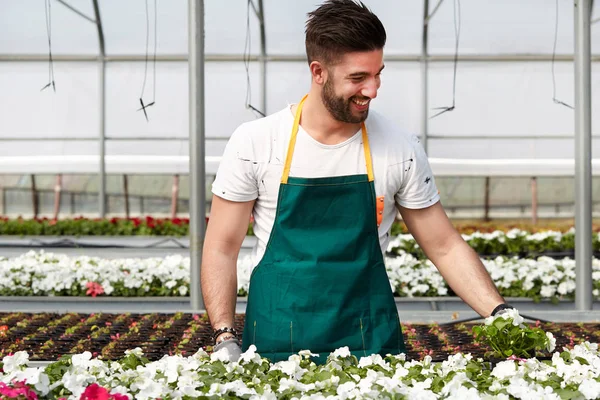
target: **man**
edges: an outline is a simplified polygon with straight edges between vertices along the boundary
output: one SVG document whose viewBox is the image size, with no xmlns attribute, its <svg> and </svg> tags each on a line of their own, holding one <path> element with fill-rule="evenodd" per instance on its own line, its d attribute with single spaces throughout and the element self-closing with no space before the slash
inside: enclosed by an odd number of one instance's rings
<svg viewBox="0 0 600 400">
<path fill-rule="evenodd" d="M 255 254 L 258 263 L 251 276 L 242 347 L 244 351 L 253 343 L 260 354 L 274 362 L 287 359 L 290 354 L 306 349 L 318 354 L 317 362 L 324 362 L 331 351 L 346 345 L 358 357 L 373 354 L 397 354 L 405 351 L 398 314 L 382 258 L 389 241 L 389 232 L 398 209 L 413 236 L 455 292 L 479 314 L 485 316 L 506 306 L 477 255 L 455 230 L 444 212 L 426 155 L 415 136 L 403 133 L 380 115 L 368 110 L 380 87 L 386 32 L 379 19 L 365 6 L 352 0 L 328 0 L 310 14 L 306 26 L 306 49 L 311 77 L 310 91 L 301 101 L 265 118 L 243 124 L 233 133 L 227 146 L 212 189 L 214 196 L 205 240 L 201 279 L 205 305 L 214 330 L 215 350 L 228 347 L 232 359 L 238 359 L 241 350 L 233 327 L 237 288 L 236 261 L 252 213 L 255 221 L 254 229 L 258 242 Z"/>
</svg>

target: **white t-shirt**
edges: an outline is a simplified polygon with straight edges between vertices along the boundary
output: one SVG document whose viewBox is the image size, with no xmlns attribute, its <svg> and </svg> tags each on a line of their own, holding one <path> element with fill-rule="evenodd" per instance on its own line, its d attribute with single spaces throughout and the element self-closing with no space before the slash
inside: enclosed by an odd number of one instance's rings
<svg viewBox="0 0 600 400">
<path fill-rule="evenodd" d="M 254 231 L 258 241 L 253 254 L 254 265 L 258 264 L 263 255 L 274 223 L 280 182 L 294 119 L 290 106 L 267 117 L 242 124 L 232 135 L 225 149 L 212 189 L 213 194 L 230 201 L 243 202 L 257 199 L 253 209 Z M 377 112 L 370 110 L 366 123 L 374 168 L 376 196 L 384 196 L 384 213 L 379 229 L 379 237 L 381 248 L 384 255 L 389 242 L 389 232 L 396 216 L 395 202 L 406 208 L 416 209 L 429 207 L 439 201 L 439 195 L 427 157 L 417 136 L 402 132 Z M 361 130 L 341 144 L 325 145 L 318 142 L 300 127 L 298 133 L 289 176 L 307 178 L 366 174 L 366 169 Z"/>
</svg>

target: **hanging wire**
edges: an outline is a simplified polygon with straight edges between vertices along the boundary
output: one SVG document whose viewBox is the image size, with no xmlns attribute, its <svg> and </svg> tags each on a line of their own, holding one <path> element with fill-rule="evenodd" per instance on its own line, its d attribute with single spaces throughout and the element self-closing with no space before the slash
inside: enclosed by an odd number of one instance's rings
<svg viewBox="0 0 600 400">
<path fill-rule="evenodd" d="M 553 98 L 552 99 L 554 103 L 565 106 L 571 109 L 575 109 L 572 106 L 556 98 L 556 90 L 555 67 L 555 62 L 556 52 L 558 33 L 559 19 L 558 21 L 559 15 L 559 5 L 558 0 L 556 0 L 555 27 L 554 41 L 553 48 L 552 60 L 551 64 L 552 76 Z"/>
<path fill-rule="evenodd" d="M 156 0 L 154 0 L 154 40 L 153 63 L 153 92 L 152 101 L 145 105 L 143 100 L 147 78 L 148 62 L 149 54 L 148 50 L 149 38 L 149 19 L 148 0 L 145 1 L 146 21 L 146 43 L 145 52 L 144 75 L 143 83 L 139 100 L 141 107 L 137 111 L 142 110 L 147 121 L 148 121 L 147 108 L 155 104 L 156 82 L 156 66 L 157 32 L 157 7 Z"/>
<path fill-rule="evenodd" d="M 47 88 L 51 86 L 54 92 L 56 92 L 54 76 L 53 63 L 52 51 L 51 36 L 51 0 L 44 0 L 45 9 L 45 13 L 47 33 L 49 53 L 49 74 L 48 83 L 43 87 L 39 90 L 42 91 Z"/>
<path fill-rule="evenodd" d="M 251 46 L 250 14 L 251 0 L 248 0 L 247 5 L 246 31 L 246 35 L 244 51 L 243 57 L 246 74 L 246 81 L 247 87 L 245 103 L 246 103 L 246 108 L 250 109 L 258 114 L 264 118 L 266 114 L 255 107 L 251 104 L 251 88 L 249 68 L 250 68 Z"/>
<path fill-rule="evenodd" d="M 459 44 L 461 24 L 461 12 L 460 0 L 455 0 L 453 4 L 454 4 L 454 18 L 455 40 L 454 68 L 453 75 L 452 106 L 438 107 L 434 108 L 434 110 L 441 110 L 430 118 L 430 120 L 446 112 L 452 111 L 455 109 L 456 87 L 456 78 L 457 72 L 458 54 Z"/>
</svg>

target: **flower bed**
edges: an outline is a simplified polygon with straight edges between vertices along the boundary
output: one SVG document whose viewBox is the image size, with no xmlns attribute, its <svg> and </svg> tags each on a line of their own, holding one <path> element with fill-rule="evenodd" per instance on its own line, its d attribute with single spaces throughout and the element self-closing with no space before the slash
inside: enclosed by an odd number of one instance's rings
<svg viewBox="0 0 600 400">
<path fill-rule="evenodd" d="M 18 257 L 7 259 L 0 258 L 0 296 L 15 296 L 47 295 L 56 296 L 186 296 L 189 291 L 190 273 L 189 258 L 178 255 L 164 257 L 111 259 L 83 256 L 73 257 L 45 252 L 31 251 Z M 556 260 L 548 257 L 540 257 L 536 259 L 521 259 L 514 257 L 498 257 L 482 260 L 503 296 L 530 298 L 536 301 L 547 299 L 555 301 L 573 298 L 575 289 L 575 263 L 573 259 Z M 398 297 L 441 297 L 454 295 L 433 264 L 427 260 L 421 260 L 405 253 L 395 257 L 386 257 L 386 267 L 391 286 Z M 247 295 L 250 275 L 254 264 L 251 256 L 238 260 L 238 295 L 243 296 Z M 594 296 L 600 296 L 600 261 L 593 259 Z"/>
<path fill-rule="evenodd" d="M 0 376 L 0 394 L 10 398 L 36 399 L 39 395 L 46 399 L 175 399 L 212 398 L 283 399 L 378 399 L 382 398 L 435 399 L 503 399 L 518 398 L 563 399 L 594 399 L 600 397 L 600 355 L 597 344 L 585 343 L 554 353 L 550 360 L 526 359 L 513 359 L 491 364 L 470 354 L 458 353 L 436 364 L 429 355 L 422 360 L 410 360 L 403 354 L 383 357 L 374 355 L 358 359 L 350 354 L 347 348 L 341 348 L 331 353 L 325 366 L 318 366 L 311 362 L 311 351 L 301 351 L 287 360 L 273 364 L 260 357 L 253 346 L 236 362 L 229 362 L 226 350 L 208 354 L 203 349 L 190 356 L 165 356 L 156 361 L 149 361 L 139 348 L 125 351 L 125 356 L 116 361 L 106 361 L 96 358 L 88 351 L 64 358 L 44 368 L 28 368 L 28 354 L 22 351 L 3 358 Z"/>
<path fill-rule="evenodd" d="M 124 350 L 124 356 L 112 361 L 94 355 L 90 350 L 65 356 L 43 368 L 28 368 L 29 354 L 19 349 L 2 359 L 0 374 L 0 398 L 38 399 L 38 394 L 48 399 L 189 399 L 193 398 L 308 399 L 416 398 L 420 399 L 463 398 L 504 399 L 530 397 L 549 399 L 596 398 L 600 395 L 600 355 L 597 345 L 587 341 L 555 353 L 546 361 L 530 358 L 518 358 L 537 352 L 553 352 L 557 341 L 550 332 L 545 332 L 537 326 L 528 327 L 515 309 L 504 314 L 487 318 L 484 325 L 473 328 L 476 338 L 490 344 L 495 354 L 511 357 L 490 362 L 469 353 L 450 355 L 436 363 L 430 353 L 439 346 L 431 345 L 421 352 L 421 359 L 411 359 L 404 354 L 382 356 L 373 355 L 356 358 L 346 346 L 329 353 L 326 365 L 318 366 L 311 361 L 311 350 L 303 350 L 283 361 L 273 364 L 260 356 L 253 345 L 236 361 L 230 361 L 228 349 L 209 354 L 197 345 L 191 356 L 165 355 L 152 362 L 140 347 Z M 165 336 L 168 330 L 185 327 L 184 335 L 188 340 L 198 329 L 192 328 L 200 324 L 209 325 L 205 318 L 194 316 L 188 324 L 181 324 L 184 314 L 176 314 L 160 324 L 152 321 L 152 315 L 142 316 L 138 323 L 130 323 L 128 314 L 119 315 L 98 328 L 102 318 L 96 314 L 78 323 L 75 314 L 67 314 L 42 325 L 44 315 L 34 315 L 39 331 L 50 328 L 55 332 L 67 321 L 75 322 L 70 332 L 64 331 L 62 335 L 72 335 L 86 325 L 98 329 L 91 334 L 109 335 L 113 325 L 129 325 L 129 332 L 122 334 L 116 333 L 110 337 L 120 342 L 122 336 L 139 335 L 144 326 L 152 323 L 154 331 L 143 336 L 150 341 Z M 433 325 L 428 329 L 441 341 L 449 341 L 441 326 Z M 410 343 L 416 327 L 405 326 Z M 0 317 L 4 321 L 15 317 L 11 314 Z M 126 345 L 133 347 L 137 342 L 129 340 Z M 9 336 L 12 328 L 0 331 Z M 17 325 L 26 328 L 23 318 Z M 178 343 L 172 337 L 166 341 Z"/>
<path fill-rule="evenodd" d="M 0 357 L 26 350 L 33 360 L 56 360 L 63 355 L 80 353 L 87 350 L 94 356 L 101 356 L 106 360 L 115 360 L 121 358 L 125 350 L 139 346 L 149 360 L 158 360 L 164 355 L 191 355 L 199 349 L 212 344 L 210 324 L 206 315 L 185 313 L 167 314 L 160 313 L 148 314 L 112 314 L 100 313 L 92 314 L 70 313 L 63 314 L 49 313 L 0 313 Z M 428 355 L 435 361 L 441 361 L 458 352 L 469 353 L 476 357 L 485 357 L 490 348 L 481 339 L 475 340 L 473 331 L 474 323 L 439 324 L 418 324 L 402 323 L 407 359 L 421 360 Z M 553 334 L 558 347 L 565 346 L 571 347 L 584 341 L 600 342 L 600 323 L 528 323 L 529 327 L 542 329 Z M 235 327 L 239 332 L 243 331 L 245 319 L 244 313 L 235 316 Z"/>
<path fill-rule="evenodd" d="M 131 218 L 91 219 L 80 217 L 72 219 L 63 219 L 55 220 L 46 218 L 34 219 L 25 219 L 21 218 L 11 219 L 4 217 L 0 217 L 0 235 L 37 236 L 41 235 L 64 236 L 125 236 L 140 235 L 163 236 L 174 236 L 179 237 L 188 235 L 189 227 L 189 218 L 155 218 L 148 216 L 141 218 Z"/>
<path fill-rule="evenodd" d="M 462 235 L 466 242 L 481 256 L 516 255 L 523 257 L 534 257 L 538 255 L 551 254 L 573 253 L 575 246 L 575 232 L 573 228 L 566 232 L 554 231 L 548 231 L 533 233 L 517 229 L 513 229 L 506 232 L 498 230 L 488 233 L 477 232 Z M 388 249 L 389 254 L 397 254 L 408 253 L 419 258 L 425 258 L 424 253 L 410 234 L 400 234 L 391 239 Z M 593 251 L 600 251 L 600 238 L 596 232 L 592 236 Z"/>
<path fill-rule="evenodd" d="M 86 236 L 90 235 L 105 236 L 152 235 L 163 236 L 187 236 L 189 228 L 189 218 L 155 218 L 151 216 L 127 218 L 90 218 L 78 217 L 70 219 L 60 219 L 38 218 L 32 219 L 0 217 L 0 235 L 35 235 Z M 551 231 L 566 232 L 573 227 L 573 221 L 540 223 L 536 225 L 520 222 L 506 222 L 501 220 L 492 222 L 470 222 L 452 221 L 458 231 L 464 234 L 471 234 L 478 231 L 490 233 L 497 231 L 507 232 L 514 229 L 535 233 L 551 230 Z M 405 225 L 401 222 L 395 221 L 390 232 L 394 236 L 408 232 Z M 600 225 L 594 223 L 592 229 L 596 232 L 600 231 Z M 248 234 L 253 235 L 252 224 L 250 224 Z"/>
</svg>

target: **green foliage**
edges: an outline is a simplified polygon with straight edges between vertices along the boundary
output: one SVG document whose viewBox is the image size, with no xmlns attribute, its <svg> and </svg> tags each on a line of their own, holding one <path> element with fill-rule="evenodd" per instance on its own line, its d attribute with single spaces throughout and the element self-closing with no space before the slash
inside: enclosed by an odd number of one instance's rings
<svg viewBox="0 0 600 400">
<path fill-rule="evenodd" d="M 525 357 L 529 358 L 535 356 L 535 352 L 547 350 L 551 346 L 550 339 L 542 329 L 537 327 L 529 327 L 521 323 L 515 324 L 513 318 L 505 318 L 505 316 L 500 316 L 495 318 L 486 320 L 486 324 L 481 326 L 476 326 L 472 329 L 475 340 L 489 345 L 492 350 L 491 357 L 500 358 L 505 358 L 513 356 L 518 357 Z"/>
</svg>

